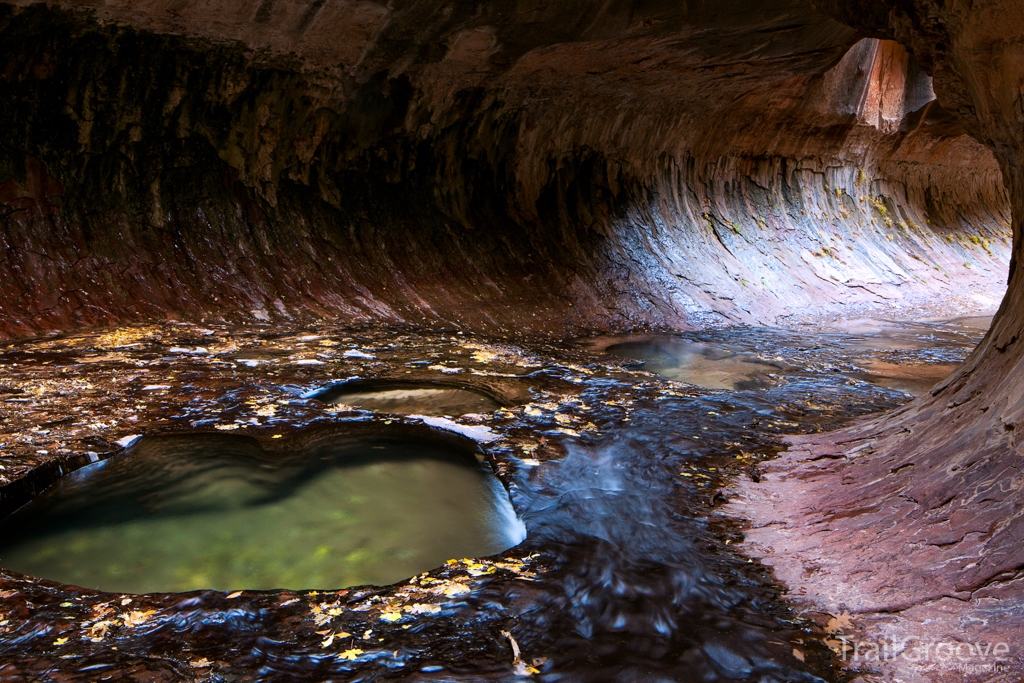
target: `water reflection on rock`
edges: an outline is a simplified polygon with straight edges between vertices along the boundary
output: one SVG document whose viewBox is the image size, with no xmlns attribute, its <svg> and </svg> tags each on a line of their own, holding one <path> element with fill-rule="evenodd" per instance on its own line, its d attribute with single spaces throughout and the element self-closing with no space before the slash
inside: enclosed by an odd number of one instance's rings
<svg viewBox="0 0 1024 683">
<path fill-rule="evenodd" d="M 350 406 L 385 413 L 416 414 L 434 416 L 455 416 L 473 413 L 491 412 L 501 407 L 493 398 L 477 391 L 451 386 L 433 386 L 405 385 L 398 383 L 383 384 L 347 383 L 325 389 L 312 397 L 333 404 Z"/>
<path fill-rule="evenodd" d="M 644 369 L 667 378 L 710 389 L 739 390 L 766 389 L 783 376 L 794 377 L 819 370 L 813 363 L 800 365 L 798 353 L 817 352 L 819 362 L 830 357 L 840 366 L 833 368 L 841 377 L 870 382 L 882 387 L 914 396 L 922 395 L 949 374 L 974 346 L 991 321 L 991 317 L 975 316 L 950 320 L 909 322 L 872 319 L 855 319 L 837 323 L 832 331 L 799 333 L 769 328 L 650 336 L 604 345 L 604 350 L 611 355 L 642 360 Z"/>
</svg>

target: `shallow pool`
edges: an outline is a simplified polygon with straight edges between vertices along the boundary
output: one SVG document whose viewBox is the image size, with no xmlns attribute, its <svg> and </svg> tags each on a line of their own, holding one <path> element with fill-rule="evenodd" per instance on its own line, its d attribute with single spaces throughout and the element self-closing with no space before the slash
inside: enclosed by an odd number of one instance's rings
<svg viewBox="0 0 1024 683">
<path fill-rule="evenodd" d="M 463 414 L 492 412 L 501 407 L 494 399 L 477 391 L 455 386 L 427 386 L 412 384 L 370 384 L 360 382 L 334 386 L 314 395 L 317 399 L 334 404 L 343 404 L 377 412 L 437 416 L 458 416 Z"/>
<path fill-rule="evenodd" d="M 501 484 L 472 452 L 419 438 L 335 435 L 277 450 L 267 450 L 252 438 L 209 436 L 144 438 L 128 453 L 70 474 L 0 524 L 0 565 L 19 572 L 89 588 L 128 593 L 206 589 L 336 588 L 365 584 L 389 584 L 443 564 L 448 558 L 489 556 L 520 543 L 526 535 Z"/>
</svg>

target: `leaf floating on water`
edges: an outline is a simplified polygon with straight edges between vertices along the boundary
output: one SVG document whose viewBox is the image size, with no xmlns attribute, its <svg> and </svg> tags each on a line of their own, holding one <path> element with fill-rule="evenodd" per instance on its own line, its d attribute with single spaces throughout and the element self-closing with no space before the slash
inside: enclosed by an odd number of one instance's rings
<svg viewBox="0 0 1024 683">
<path fill-rule="evenodd" d="M 402 613 L 395 611 L 388 611 L 384 612 L 380 615 L 380 619 L 389 622 L 396 622 L 402 618 Z"/>
<path fill-rule="evenodd" d="M 66 637 L 62 637 L 57 639 L 53 642 L 53 645 L 58 646 L 64 645 L 68 642 L 68 638 Z"/>
<path fill-rule="evenodd" d="M 338 656 L 339 659 L 344 659 L 350 661 L 356 660 L 359 656 L 363 654 L 363 650 L 356 648 L 355 649 L 351 649 L 341 653 Z"/>
</svg>

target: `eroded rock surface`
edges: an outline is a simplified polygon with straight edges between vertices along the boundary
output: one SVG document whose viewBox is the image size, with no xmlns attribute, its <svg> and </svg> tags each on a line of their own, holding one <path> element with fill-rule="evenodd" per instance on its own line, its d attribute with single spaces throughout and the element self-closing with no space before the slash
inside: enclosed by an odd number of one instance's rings
<svg viewBox="0 0 1024 683">
<path fill-rule="evenodd" d="M 766 483 L 749 489 L 741 512 L 753 518 L 753 545 L 771 558 L 778 575 L 807 601 L 833 609 L 847 608 L 861 617 L 859 638 L 964 643 L 1005 643 L 1017 654 L 1010 676 L 1024 668 L 1019 636 L 1024 606 L 1021 593 L 1024 523 L 1017 429 L 1021 419 L 1021 299 L 1024 286 L 1019 264 L 1020 220 L 1024 206 L 1021 166 L 1024 117 L 1017 103 L 1023 82 L 1024 28 L 1018 6 L 1000 2 L 935 4 L 922 2 L 891 6 L 879 2 L 876 14 L 865 10 L 861 20 L 875 18 L 875 28 L 908 44 L 933 70 L 938 99 L 995 152 L 1013 199 L 1015 245 L 1008 292 L 990 333 L 967 362 L 927 396 L 903 410 L 834 434 L 798 442 L 772 469 Z M 898 657 L 890 662 L 860 664 L 908 680 L 984 680 L 1001 673 L 990 668 L 960 666 L 985 664 L 976 657 L 959 662 L 955 657 L 921 663 Z"/>
<path fill-rule="evenodd" d="M 918 61 L 893 42 L 858 41 L 854 31 L 792 0 L 771 3 L 623 8 L 482 5 L 477 14 L 464 9 L 364 4 L 342 9 L 315 3 L 109 3 L 56 9 L 28 3 L 3 8 L 3 229 L 6 251 L 0 325 L 7 336 L 175 313 L 255 320 L 310 316 L 423 324 L 445 322 L 488 331 L 549 332 L 780 321 L 876 308 L 921 312 L 941 300 L 953 311 L 995 305 L 1008 258 L 1008 201 L 995 160 L 936 102 Z"/>
</svg>

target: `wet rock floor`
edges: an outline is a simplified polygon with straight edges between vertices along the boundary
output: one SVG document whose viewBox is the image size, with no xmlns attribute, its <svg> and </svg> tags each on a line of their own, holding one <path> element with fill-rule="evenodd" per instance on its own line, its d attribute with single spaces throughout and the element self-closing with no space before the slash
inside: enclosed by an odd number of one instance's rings
<svg viewBox="0 0 1024 683">
<path fill-rule="evenodd" d="M 732 549 L 742 538 L 742 523 L 719 513 L 735 477 L 760 478 L 758 463 L 778 452 L 780 435 L 828 430 L 910 400 L 907 387 L 878 379 L 924 382 L 965 357 L 985 328 L 971 321 L 909 325 L 862 321 L 860 325 L 829 333 L 734 329 L 674 335 L 668 341 L 698 346 L 704 364 L 741 361 L 733 389 L 705 388 L 665 377 L 622 347 L 667 338 L 633 337 L 560 344 L 514 342 L 443 331 L 209 326 L 169 323 L 26 341 L 0 347 L 0 514 L 9 514 L 65 473 L 119 452 L 141 436 L 205 432 L 243 434 L 284 449 L 314 433 L 353 429 L 382 430 L 397 424 L 473 438 L 507 488 L 529 535 L 523 544 L 490 558 L 454 558 L 436 569 L 386 587 L 311 586 L 302 591 L 218 591 L 141 595 L 100 593 L 0 570 L 0 680 L 339 680 L 492 680 L 595 681 L 836 680 L 844 675 L 828 642 L 836 615 L 791 613 L 767 570 Z M 332 384 L 359 379 L 373 386 L 433 386 L 470 388 L 502 405 L 492 412 L 441 417 L 379 413 L 312 397 Z"/>
</svg>

